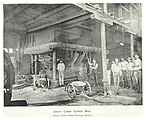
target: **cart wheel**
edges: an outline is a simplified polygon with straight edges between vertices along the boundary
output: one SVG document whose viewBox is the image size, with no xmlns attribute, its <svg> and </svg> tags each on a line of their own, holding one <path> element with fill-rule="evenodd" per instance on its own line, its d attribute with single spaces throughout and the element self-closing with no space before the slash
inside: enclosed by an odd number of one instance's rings
<svg viewBox="0 0 146 120">
<path fill-rule="evenodd" d="M 68 84 L 67 87 L 66 86 L 68 96 L 73 100 L 74 99 L 76 94 L 75 89 L 75 88 L 72 84 Z"/>
<path fill-rule="evenodd" d="M 84 95 L 85 94 L 90 94 L 91 92 L 91 88 L 90 84 L 86 81 L 85 82 L 86 84 L 83 88 Z"/>
</svg>

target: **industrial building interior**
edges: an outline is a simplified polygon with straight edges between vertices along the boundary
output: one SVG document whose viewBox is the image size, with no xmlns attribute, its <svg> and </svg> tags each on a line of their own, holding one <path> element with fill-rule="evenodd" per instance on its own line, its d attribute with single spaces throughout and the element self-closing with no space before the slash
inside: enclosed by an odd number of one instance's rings
<svg viewBox="0 0 146 120">
<path fill-rule="evenodd" d="M 69 106 L 110 105 L 142 105 L 142 93 L 137 93 L 133 90 L 125 88 L 121 88 L 119 91 L 119 95 L 103 97 L 99 93 L 103 92 L 105 87 L 103 82 L 107 80 L 107 66 L 106 61 L 108 58 L 111 63 L 116 58 L 120 59 L 121 58 L 127 59 L 129 57 L 133 57 L 136 53 L 141 60 L 142 58 L 142 7 L 141 3 L 83 3 L 79 4 L 4 4 L 3 7 L 4 15 L 3 48 L 9 55 L 15 71 L 15 81 L 12 90 L 12 101 L 25 100 L 28 106 L 54 106 L 65 105 Z M 89 85 L 91 89 L 90 98 L 96 95 L 96 99 L 85 100 L 86 96 L 84 95 L 80 95 L 74 96 L 76 99 L 70 99 L 66 91 L 66 86 L 60 87 L 58 81 L 59 77 L 57 69 L 57 65 L 61 59 L 65 65 L 65 77 L 64 81 L 66 85 L 74 81 L 88 81 Z M 47 89 L 37 88 L 34 89 L 34 76 L 39 74 L 39 71 L 43 69 L 43 67 L 47 67 L 47 73 L 49 77 L 49 84 Z M 92 60 L 93 58 L 97 60 L 98 66 L 97 73 L 99 86 L 94 85 L 94 78 L 92 75 L 88 75 L 89 71 L 89 66 L 86 59 Z M 113 87 L 107 86 L 110 90 Z M 111 86 L 113 84 L 111 80 Z"/>
</svg>

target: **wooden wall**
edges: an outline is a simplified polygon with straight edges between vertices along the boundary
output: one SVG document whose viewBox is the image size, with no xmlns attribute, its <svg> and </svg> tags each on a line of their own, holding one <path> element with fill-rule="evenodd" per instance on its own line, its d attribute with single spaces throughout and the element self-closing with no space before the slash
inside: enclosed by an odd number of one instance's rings
<svg viewBox="0 0 146 120">
<path fill-rule="evenodd" d="M 29 47 L 36 46 L 43 44 L 49 43 L 54 41 L 54 29 L 50 28 L 44 28 L 46 29 L 42 29 L 34 32 L 28 33 L 27 40 L 25 44 L 25 47 Z"/>
</svg>

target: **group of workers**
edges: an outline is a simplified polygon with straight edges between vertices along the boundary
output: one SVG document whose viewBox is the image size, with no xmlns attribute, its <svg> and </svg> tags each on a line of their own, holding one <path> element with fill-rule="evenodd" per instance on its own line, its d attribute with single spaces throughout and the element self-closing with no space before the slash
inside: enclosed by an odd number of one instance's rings
<svg viewBox="0 0 146 120">
<path fill-rule="evenodd" d="M 142 62 L 139 57 L 140 56 L 136 55 L 132 58 L 128 57 L 127 60 L 126 60 L 122 58 L 120 60 L 117 58 L 114 59 L 114 62 L 113 60 L 111 64 L 109 61 L 109 59 L 107 59 L 107 77 L 108 85 L 110 86 L 112 85 L 125 88 L 134 89 L 136 92 L 141 93 L 142 93 Z M 99 86 L 99 83 L 97 73 L 98 64 L 94 58 L 92 63 L 88 58 L 88 62 L 90 69 L 88 75 L 92 74 L 94 78 L 95 82 L 96 85 Z M 58 73 L 59 77 L 59 86 L 64 86 L 64 77 L 65 65 L 61 59 L 57 66 Z"/>
<path fill-rule="evenodd" d="M 142 62 L 137 54 L 136 56 L 135 54 L 134 58 L 132 58 L 128 57 L 127 60 L 126 60 L 122 58 L 121 59 L 120 61 L 117 57 L 113 62 L 112 60 L 112 64 L 109 63 L 109 59 L 107 59 L 107 74 L 108 84 L 110 87 L 112 82 L 114 86 L 117 86 L 125 88 L 134 89 L 136 92 L 141 93 L 142 93 Z"/>
</svg>

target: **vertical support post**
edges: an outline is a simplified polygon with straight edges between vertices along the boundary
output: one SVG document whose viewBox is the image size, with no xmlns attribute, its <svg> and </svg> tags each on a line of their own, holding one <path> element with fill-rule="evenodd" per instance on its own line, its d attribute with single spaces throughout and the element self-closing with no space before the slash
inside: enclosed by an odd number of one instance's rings
<svg viewBox="0 0 146 120">
<path fill-rule="evenodd" d="M 122 9 L 121 5 L 118 5 L 118 17 L 121 18 L 122 16 Z"/>
<path fill-rule="evenodd" d="M 20 74 L 20 64 L 19 66 L 20 60 L 20 36 L 19 39 L 17 43 L 17 59 L 18 63 L 17 70 L 19 76 Z"/>
<path fill-rule="evenodd" d="M 35 68 L 35 72 L 34 70 L 35 74 L 33 77 L 33 85 L 35 91 L 36 86 L 37 74 L 37 67 L 38 55 L 34 55 Z M 31 54 L 31 59 L 33 57 Z"/>
<path fill-rule="evenodd" d="M 130 49 L 131 57 L 133 57 L 134 53 L 134 47 L 133 34 L 130 34 Z M 132 28 L 133 23 L 132 22 L 132 5 L 131 3 L 129 7 L 130 13 L 130 25 Z"/>
<path fill-rule="evenodd" d="M 106 44 L 105 31 L 105 23 L 101 23 L 101 47 L 102 55 L 102 59 L 103 73 L 103 81 L 107 81 L 107 70 L 106 57 Z"/>
<path fill-rule="evenodd" d="M 14 61 L 15 59 L 14 68 L 16 74 L 17 68 L 16 62 L 17 60 L 17 49 L 16 51 L 17 47 L 17 45 L 15 49 L 15 46 L 13 50 L 14 50 L 14 59 L 15 57 Z M 18 76 L 17 78 L 15 74 L 15 84 L 18 84 L 17 80 Z"/>
<path fill-rule="evenodd" d="M 131 52 L 131 57 L 135 56 L 134 55 L 134 45 L 133 34 L 130 34 L 130 52 L 131 50 L 130 54 Z"/>
<path fill-rule="evenodd" d="M 35 75 L 39 74 L 37 72 L 37 65 L 38 57 L 39 56 L 35 55 Z"/>
<path fill-rule="evenodd" d="M 104 12 L 107 13 L 107 3 L 103 3 L 104 8 Z"/>
<path fill-rule="evenodd" d="M 141 27 L 142 29 L 141 22 L 141 4 L 139 2 L 138 7 L 138 31 L 141 35 Z"/>
<path fill-rule="evenodd" d="M 31 73 L 34 74 L 33 68 L 33 64 L 34 58 L 33 60 L 33 55 L 31 55 Z"/>
<path fill-rule="evenodd" d="M 70 54 L 70 58 L 73 58 L 73 51 L 71 49 Z M 70 65 L 71 67 L 71 63 L 70 61 Z"/>
<path fill-rule="evenodd" d="M 16 64 L 17 56 L 17 49 L 16 51 L 17 47 L 16 48 L 14 47 L 13 49 L 15 62 Z M 16 68 L 15 71 L 16 73 Z M 16 67 L 15 65 L 14 67 Z"/>
<path fill-rule="evenodd" d="M 132 22 L 132 7 L 131 3 L 129 7 L 130 13 L 130 25 L 132 28 L 133 23 Z"/>
<path fill-rule="evenodd" d="M 106 37 L 105 32 L 105 23 L 101 23 L 101 45 L 102 57 L 102 61 L 103 75 L 103 80 L 102 80 L 104 84 L 104 93 L 106 93 L 107 89 L 107 70 L 106 57 L 106 39 L 105 35 Z M 104 11 L 107 12 L 107 5 L 108 4 L 104 3 Z"/>
<path fill-rule="evenodd" d="M 54 48 L 53 53 L 53 80 L 56 80 L 56 50 Z"/>
</svg>

